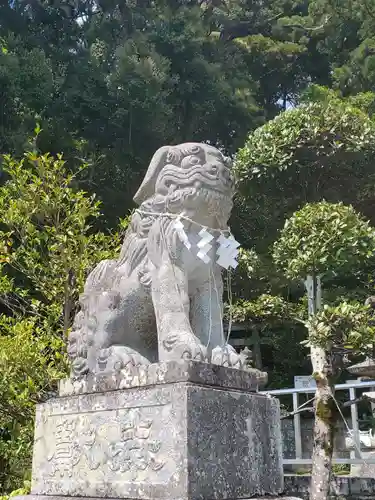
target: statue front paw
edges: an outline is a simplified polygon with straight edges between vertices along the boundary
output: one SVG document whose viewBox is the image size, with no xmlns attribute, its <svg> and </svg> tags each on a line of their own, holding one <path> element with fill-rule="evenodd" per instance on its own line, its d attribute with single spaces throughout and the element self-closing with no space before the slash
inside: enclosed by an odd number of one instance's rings
<svg viewBox="0 0 375 500">
<path fill-rule="evenodd" d="M 229 367 L 242 370 L 246 370 L 246 363 L 244 357 L 237 353 L 231 345 L 227 344 L 222 347 L 218 346 L 212 350 L 211 359 L 211 363 L 222 366 Z"/>
<path fill-rule="evenodd" d="M 212 350 L 211 361 L 212 364 L 233 368 L 253 373 L 257 379 L 258 388 L 264 387 L 268 381 L 268 376 L 267 372 L 263 372 L 255 368 L 252 368 L 249 362 L 249 358 L 252 352 L 245 348 L 239 355 L 232 346 L 227 344 L 222 347 L 218 346 Z"/>
<path fill-rule="evenodd" d="M 175 351 L 179 358 L 188 361 L 207 362 L 207 348 L 202 345 L 196 344 L 192 345 L 181 344 Z"/>
<path fill-rule="evenodd" d="M 171 333 L 162 340 L 161 345 L 162 348 L 159 352 L 159 361 L 174 361 L 181 360 L 203 362 L 207 362 L 207 348 L 199 342 L 198 338 L 188 331 L 180 332 L 175 333 Z"/>
<path fill-rule="evenodd" d="M 163 343 L 164 348 L 159 354 L 159 361 L 176 361 L 181 360 L 203 362 L 207 362 L 207 348 L 195 340 L 194 338 L 190 339 L 181 339 L 181 336 L 177 335 L 171 335 Z"/>
</svg>

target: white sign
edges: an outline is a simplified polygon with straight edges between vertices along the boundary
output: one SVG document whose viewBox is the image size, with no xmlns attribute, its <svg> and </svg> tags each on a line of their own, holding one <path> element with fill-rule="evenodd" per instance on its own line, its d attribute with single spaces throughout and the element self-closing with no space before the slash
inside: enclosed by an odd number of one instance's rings
<svg viewBox="0 0 375 500">
<path fill-rule="evenodd" d="M 295 376 L 294 379 L 294 386 L 296 389 L 311 388 L 316 388 L 316 383 L 313 377 L 311 376 Z"/>
</svg>

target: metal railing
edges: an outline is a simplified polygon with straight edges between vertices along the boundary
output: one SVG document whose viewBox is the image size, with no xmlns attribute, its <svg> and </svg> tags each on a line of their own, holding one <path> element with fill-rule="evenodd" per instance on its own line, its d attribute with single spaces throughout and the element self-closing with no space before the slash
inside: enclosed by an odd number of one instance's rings
<svg viewBox="0 0 375 500">
<path fill-rule="evenodd" d="M 261 391 L 261 393 L 277 397 L 291 395 L 293 399 L 293 411 L 295 447 L 295 458 L 290 459 L 284 458 L 283 465 L 309 465 L 313 462 L 311 458 L 303 458 L 302 447 L 301 422 L 301 417 L 300 413 L 296 413 L 300 407 L 299 398 L 299 394 L 315 394 L 316 387 L 304 387 L 302 388 L 293 388 L 265 391 Z M 363 464 L 364 460 L 361 456 L 361 451 L 357 405 L 353 403 L 350 407 L 351 411 L 351 429 L 355 446 L 350 458 L 334 458 L 332 463 L 341 464 Z M 354 381 L 343 384 L 339 384 L 335 386 L 335 391 L 349 391 L 349 400 L 356 400 L 356 391 L 360 389 L 373 389 L 375 386 L 375 381 L 358 382 Z M 375 464 L 375 458 L 365 458 L 366 464 Z"/>
</svg>

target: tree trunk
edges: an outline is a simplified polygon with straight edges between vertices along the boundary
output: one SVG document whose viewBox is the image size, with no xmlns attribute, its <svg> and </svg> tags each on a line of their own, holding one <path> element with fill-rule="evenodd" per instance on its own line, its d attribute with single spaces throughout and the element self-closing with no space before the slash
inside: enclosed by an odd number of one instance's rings
<svg viewBox="0 0 375 500">
<path fill-rule="evenodd" d="M 334 386 L 332 366 L 329 357 L 324 349 L 315 347 L 311 347 L 311 360 L 313 368 L 313 376 L 316 382 L 317 387 L 315 397 L 315 417 L 313 435 L 314 442 L 313 446 L 312 467 L 310 493 L 310 500 L 327 500 L 329 496 L 330 488 L 332 462 L 335 416 Z"/>
<path fill-rule="evenodd" d="M 255 326 L 253 329 L 252 340 L 253 338 L 253 353 L 254 367 L 259 370 L 263 369 L 261 352 L 260 343 L 260 337 L 258 328 Z"/>
<path fill-rule="evenodd" d="M 313 371 L 313 378 L 315 379 L 317 388 L 315 393 L 314 412 L 315 416 L 313 434 L 313 446 L 312 467 L 310 491 L 310 500 L 327 500 L 329 496 L 332 464 L 333 444 L 335 417 L 334 384 L 334 368 L 332 365 L 332 357 L 329 352 L 319 347 L 311 346 L 311 360 Z M 315 315 L 321 307 L 321 285 L 319 276 L 313 275 L 307 277 L 305 282 L 308 298 L 308 308 L 310 317 Z"/>
</svg>

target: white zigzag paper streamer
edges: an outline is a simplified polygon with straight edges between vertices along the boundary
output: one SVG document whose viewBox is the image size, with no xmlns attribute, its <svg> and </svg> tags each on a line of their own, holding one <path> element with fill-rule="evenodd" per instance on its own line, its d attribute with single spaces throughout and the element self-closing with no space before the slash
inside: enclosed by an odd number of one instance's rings
<svg viewBox="0 0 375 500">
<path fill-rule="evenodd" d="M 238 265 L 237 259 L 239 252 L 238 248 L 240 245 L 231 234 L 227 239 L 222 233 L 217 240 L 219 247 L 216 252 L 218 256 L 217 264 L 226 269 L 232 268 L 235 269 Z M 214 247 L 210 243 L 214 238 L 206 228 L 202 228 L 202 230 L 198 233 L 201 239 L 197 244 L 198 250 L 197 257 L 207 264 L 211 261 L 210 257 L 206 254 Z M 174 223 L 174 227 L 181 242 L 184 244 L 186 248 L 190 250 L 192 246 L 184 229 L 184 225 L 179 216 Z"/>
<path fill-rule="evenodd" d="M 190 243 L 187 235 L 184 229 L 184 225 L 180 218 L 177 218 L 177 219 L 174 225 L 175 228 L 178 236 L 180 240 L 185 246 L 189 251 L 191 247 L 191 243 Z"/>
<path fill-rule="evenodd" d="M 237 258 L 239 253 L 238 247 L 240 246 L 240 242 L 239 244 L 231 234 L 227 239 L 222 235 L 217 239 L 219 246 L 217 253 L 218 257 L 217 264 L 226 269 L 230 267 L 234 269 L 238 266 Z"/>
<path fill-rule="evenodd" d="M 197 254 L 197 257 L 201 259 L 202 261 L 206 263 L 210 262 L 210 257 L 206 254 L 212 249 L 212 245 L 210 243 L 214 237 L 204 228 L 198 233 L 201 238 L 197 245 L 200 250 Z"/>
</svg>

